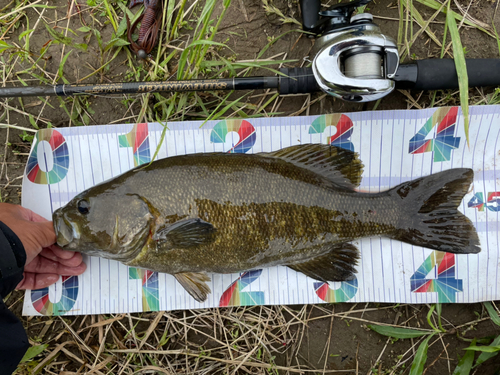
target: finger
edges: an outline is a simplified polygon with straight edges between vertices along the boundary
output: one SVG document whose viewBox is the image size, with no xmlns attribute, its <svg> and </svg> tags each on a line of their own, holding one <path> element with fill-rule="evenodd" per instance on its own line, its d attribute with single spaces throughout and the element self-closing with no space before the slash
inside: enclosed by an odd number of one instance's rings
<svg viewBox="0 0 500 375">
<path fill-rule="evenodd" d="M 38 274 L 27 272 L 25 272 L 23 276 L 24 276 L 23 280 L 19 283 L 16 289 L 20 290 L 33 289 L 31 290 L 41 289 L 49 286 L 57 282 L 59 278 L 59 274 L 49 274 L 51 273 L 43 274 Z"/>
<path fill-rule="evenodd" d="M 38 256 L 29 264 L 25 266 L 25 272 L 41 273 L 54 273 L 65 276 L 76 275 L 82 274 L 86 268 L 86 263 L 81 263 L 74 267 L 65 265 L 55 261 L 42 257 Z"/>
<path fill-rule="evenodd" d="M 58 257 L 64 259 L 70 259 L 74 256 L 75 252 L 72 251 L 64 250 L 55 245 L 53 245 L 48 248 Z"/>
<path fill-rule="evenodd" d="M 72 258 L 66 259 L 59 259 L 59 263 L 60 263 L 66 266 L 72 267 L 76 267 L 83 263 L 83 258 L 81 254 L 79 253 L 73 253 L 73 254 Z"/>
<path fill-rule="evenodd" d="M 48 248 L 46 248 L 42 249 L 42 250 L 39 255 L 40 255 L 48 259 L 55 261 L 59 261 L 60 258 L 54 253 L 50 247 Z"/>
<path fill-rule="evenodd" d="M 52 249 L 44 248 L 40 254 L 43 257 L 70 267 L 75 267 L 81 264 L 83 261 L 82 255 L 79 253 L 73 252 L 69 252 L 69 253 L 71 257 L 69 258 L 60 258 L 54 251 L 50 250 Z M 63 252 L 66 253 L 68 252 Z"/>
<path fill-rule="evenodd" d="M 73 257 L 75 253 L 74 251 L 64 250 L 60 248 L 57 244 L 54 244 L 43 249 L 50 252 L 52 252 L 53 256 L 64 259 L 69 259 Z"/>
</svg>

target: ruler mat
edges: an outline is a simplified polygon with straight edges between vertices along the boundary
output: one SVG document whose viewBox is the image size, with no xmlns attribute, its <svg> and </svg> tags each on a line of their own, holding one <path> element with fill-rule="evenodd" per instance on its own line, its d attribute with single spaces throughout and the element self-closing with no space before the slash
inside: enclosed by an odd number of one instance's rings
<svg viewBox="0 0 500 375">
<path fill-rule="evenodd" d="M 36 134 L 23 179 L 22 204 L 49 219 L 55 210 L 64 205 L 80 192 L 139 165 L 149 162 L 158 148 L 157 158 L 201 152 L 230 152 L 253 153 L 274 151 L 288 146 L 307 143 L 322 143 L 355 150 L 365 166 L 359 190 L 373 192 L 384 191 L 403 182 L 451 168 L 471 168 L 475 171 L 474 182 L 458 209 L 475 224 L 481 243 L 482 253 L 471 255 L 452 255 L 380 237 L 366 238 L 353 242 L 362 252 L 355 279 L 347 282 L 329 283 L 318 282 L 286 267 L 275 267 L 249 271 L 238 274 L 212 274 L 210 286 L 212 292 L 204 303 L 196 302 L 171 275 L 134 268 L 103 258 L 83 256 L 89 268 L 82 276 L 62 277 L 54 286 L 26 292 L 23 313 L 27 315 L 63 315 L 98 314 L 187 309 L 227 306 L 348 302 L 422 303 L 450 302 L 463 303 L 500 299 L 499 280 L 500 269 L 498 228 L 500 205 L 500 106 L 475 106 L 470 108 L 469 144 L 464 129 L 464 119 L 459 107 L 418 110 L 384 111 L 332 114 L 316 116 L 262 118 L 199 122 L 169 122 L 162 141 L 163 123 L 109 125 L 45 129 Z"/>
</svg>

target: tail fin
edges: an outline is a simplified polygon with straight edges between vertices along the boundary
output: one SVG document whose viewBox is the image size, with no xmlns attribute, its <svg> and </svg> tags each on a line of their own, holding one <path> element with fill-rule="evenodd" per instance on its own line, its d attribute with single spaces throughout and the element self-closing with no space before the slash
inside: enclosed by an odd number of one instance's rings
<svg viewBox="0 0 500 375">
<path fill-rule="evenodd" d="M 390 237 L 395 239 L 415 245 L 441 251 L 459 254 L 479 253 L 481 249 L 477 233 L 471 221 L 457 209 L 473 180 L 473 171 L 469 169 L 452 169 L 404 183 L 392 189 L 390 193 L 396 199 L 402 199 L 402 209 L 409 214 L 398 225 L 399 229 Z"/>
</svg>

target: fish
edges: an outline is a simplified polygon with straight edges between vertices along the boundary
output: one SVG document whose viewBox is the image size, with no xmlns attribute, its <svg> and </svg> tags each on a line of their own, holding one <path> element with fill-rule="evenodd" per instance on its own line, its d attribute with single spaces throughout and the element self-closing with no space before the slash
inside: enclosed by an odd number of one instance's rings
<svg viewBox="0 0 500 375">
<path fill-rule="evenodd" d="M 267 153 L 246 154 L 232 153 L 196 153 L 159 159 L 146 166 L 139 166 L 82 192 L 52 214 L 58 244 L 61 248 L 119 261 L 126 265 L 171 274 L 196 301 L 203 302 L 210 293 L 208 273 L 234 273 L 275 266 L 286 266 L 313 279 L 324 282 L 353 280 L 360 252 L 352 242 L 365 237 L 381 236 L 430 249 L 458 254 L 475 254 L 481 251 L 478 235 L 471 221 L 457 209 L 473 180 L 473 170 L 464 168 L 447 170 L 403 183 L 383 192 L 371 193 L 357 191 L 362 178 L 363 166 L 357 153 L 338 147 L 320 144 L 302 144 Z"/>
</svg>

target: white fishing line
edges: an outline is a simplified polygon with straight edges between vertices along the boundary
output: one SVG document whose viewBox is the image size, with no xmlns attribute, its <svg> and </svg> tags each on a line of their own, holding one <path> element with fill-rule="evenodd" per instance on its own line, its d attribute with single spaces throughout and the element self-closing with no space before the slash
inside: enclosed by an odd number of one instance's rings
<svg viewBox="0 0 500 375">
<path fill-rule="evenodd" d="M 367 52 L 365 53 L 360 53 L 352 55 L 346 58 L 344 62 L 345 71 L 344 72 L 345 76 L 352 78 L 367 78 L 378 79 L 382 78 L 382 58 L 380 54 L 373 52 Z"/>
</svg>

